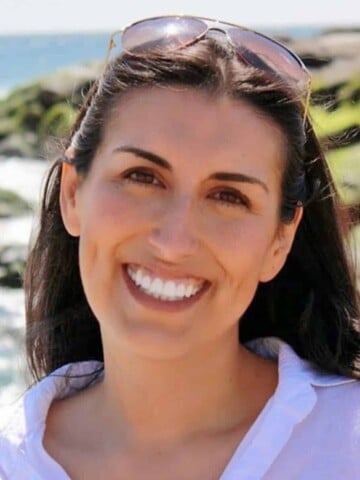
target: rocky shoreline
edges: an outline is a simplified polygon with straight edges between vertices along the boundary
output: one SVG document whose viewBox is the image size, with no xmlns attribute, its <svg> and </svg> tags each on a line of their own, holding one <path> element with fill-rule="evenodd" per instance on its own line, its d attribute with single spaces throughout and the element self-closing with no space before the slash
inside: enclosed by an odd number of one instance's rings
<svg viewBox="0 0 360 480">
<path fill-rule="evenodd" d="M 360 28 L 348 30 L 329 30 L 316 37 L 295 40 L 284 39 L 289 46 L 300 55 L 313 77 L 313 98 L 311 113 L 315 129 L 322 141 L 330 147 L 327 156 L 343 204 L 351 207 L 355 221 L 360 220 Z M 70 127 L 84 96 L 101 69 L 101 63 L 90 63 L 69 68 L 35 82 L 16 89 L 0 101 L 0 164 L 10 157 L 47 159 L 51 154 L 52 146 L 64 136 Z M 11 287 L 20 287 L 22 273 L 26 257 L 26 244 L 8 244 L 5 238 L 0 239 L 0 285 Z M 35 206 L 18 193 L 0 185 L 0 220 L 24 216 L 30 214 Z"/>
</svg>

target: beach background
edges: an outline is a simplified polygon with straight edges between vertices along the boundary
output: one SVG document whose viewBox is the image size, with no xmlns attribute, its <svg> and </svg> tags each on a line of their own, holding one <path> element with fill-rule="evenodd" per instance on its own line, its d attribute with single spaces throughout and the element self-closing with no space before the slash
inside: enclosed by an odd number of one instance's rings
<svg viewBox="0 0 360 480">
<path fill-rule="evenodd" d="M 191 7 L 186 8 L 186 2 L 174 2 L 173 9 L 159 1 L 160 8 L 141 5 L 126 15 L 120 11 L 117 25 L 103 24 L 102 32 L 87 31 L 95 28 L 88 20 L 74 25 L 74 19 L 57 27 L 52 24 L 53 18 L 46 23 L 28 19 L 27 23 L 17 21 L 10 30 L 11 23 L 0 19 L 0 417 L 5 416 L 7 410 L 24 392 L 30 380 L 26 373 L 24 351 L 24 296 L 22 288 L 22 278 L 31 230 L 36 227 L 37 209 L 44 174 L 49 166 L 53 152 L 52 146 L 65 134 L 73 120 L 82 98 L 101 68 L 110 32 L 133 19 L 174 11 L 183 11 L 236 21 L 275 35 L 297 51 L 313 74 L 313 103 L 311 111 L 316 131 L 328 149 L 327 158 L 336 182 L 343 207 L 349 208 L 354 226 L 349 242 L 355 255 L 360 233 L 358 225 L 360 216 L 360 7 L 354 2 L 350 17 L 338 17 L 331 22 L 324 16 L 323 21 L 296 22 L 296 17 L 287 23 L 285 17 L 274 15 L 275 5 L 266 22 L 255 12 L 253 18 L 246 22 L 234 3 L 224 16 L 220 7 L 205 7 L 196 11 Z M 25 17 L 31 2 L 18 1 L 19 9 L 23 8 L 21 19 Z M 14 17 L 14 4 L 5 0 L 5 14 L 7 5 L 10 20 Z M 52 17 L 56 17 L 56 9 L 60 2 L 54 1 L 53 8 Z M 109 13 L 102 15 L 109 24 Z M 43 7 L 42 15 L 46 14 L 47 7 Z M 278 12 L 283 12 L 279 3 Z M 67 0 L 63 0 L 64 9 Z M 55 28 L 57 33 L 50 32 Z"/>
</svg>

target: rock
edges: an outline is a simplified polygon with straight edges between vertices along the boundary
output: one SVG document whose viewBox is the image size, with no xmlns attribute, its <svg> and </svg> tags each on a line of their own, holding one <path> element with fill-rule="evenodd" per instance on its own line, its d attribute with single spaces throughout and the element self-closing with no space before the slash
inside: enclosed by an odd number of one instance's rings
<svg viewBox="0 0 360 480">
<path fill-rule="evenodd" d="M 307 38 L 289 42 L 292 49 L 293 49 L 303 58 L 315 58 L 333 60 L 336 58 L 350 58 L 359 57 L 360 53 L 360 32 L 348 31 L 344 32 L 334 33 L 327 33 L 320 35 L 315 38 Z"/>
<path fill-rule="evenodd" d="M 0 188 L 0 218 L 5 218 L 22 215 L 28 213 L 32 211 L 32 207 L 29 203 L 14 192 L 9 190 L 5 190 Z"/>
<path fill-rule="evenodd" d="M 69 129 L 75 117 L 76 112 L 92 83 L 101 70 L 101 63 L 94 62 L 83 65 L 67 68 L 46 77 L 32 84 L 15 89 L 10 95 L 0 101 L 0 155 L 43 158 L 44 145 L 46 149 L 50 139 L 63 137 Z"/>
<path fill-rule="evenodd" d="M 0 117 L 0 140 L 5 138 L 9 135 L 18 130 L 18 126 L 16 122 L 16 118 L 4 116 L 5 117 Z"/>
<path fill-rule="evenodd" d="M 88 62 L 90 63 L 65 68 L 40 80 L 39 85 L 41 91 L 40 98 L 44 106 L 46 106 L 46 99 L 52 98 L 52 103 L 47 104 L 48 107 L 64 100 L 70 101 L 73 105 L 79 105 L 82 101 L 83 96 L 85 95 L 89 87 L 101 71 L 101 62 Z"/>
<path fill-rule="evenodd" d="M 24 271 L 27 253 L 27 247 L 23 245 L 12 245 L 0 248 L 0 286 L 12 287 L 13 288 L 18 288 L 22 286 L 22 278 Z"/>
<path fill-rule="evenodd" d="M 35 158 L 40 157 L 40 151 L 38 137 L 35 133 L 31 132 L 25 132 L 21 133 L 12 133 L 7 136 L 0 141 L 0 155 L 7 157 L 15 156 L 20 157 Z"/>
<path fill-rule="evenodd" d="M 360 89 L 360 31 L 354 30 L 347 31 L 328 32 L 313 38 L 300 39 L 289 42 L 289 46 L 301 57 L 305 64 L 311 71 L 313 78 L 313 90 L 320 90 L 324 93 L 335 86 L 341 87 L 352 78 L 356 78 L 357 89 Z"/>
<path fill-rule="evenodd" d="M 318 91 L 321 88 L 328 90 L 332 87 L 338 85 L 339 87 L 348 82 L 350 78 L 354 78 L 359 77 L 360 71 L 360 54 L 358 57 L 348 58 L 340 58 L 334 59 L 326 64 L 323 68 L 317 70 L 313 75 L 314 86 Z M 358 91 L 360 87 L 358 84 Z"/>
<path fill-rule="evenodd" d="M 23 86 L 15 89 L 11 91 L 9 95 L 0 101 L 0 117 L 6 117 L 10 118 L 14 116 L 21 107 L 31 105 L 38 97 L 40 93 L 41 89 L 40 85 L 39 86 L 38 82 L 32 84 Z"/>
</svg>

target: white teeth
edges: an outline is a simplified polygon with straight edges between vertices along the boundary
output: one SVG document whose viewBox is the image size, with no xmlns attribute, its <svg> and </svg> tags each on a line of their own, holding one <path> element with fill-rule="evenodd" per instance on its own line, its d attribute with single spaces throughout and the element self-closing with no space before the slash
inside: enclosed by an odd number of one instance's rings
<svg viewBox="0 0 360 480">
<path fill-rule="evenodd" d="M 149 292 L 153 294 L 155 296 L 160 296 L 162 293 L 163 288 L 163 283 L 159 278 L 155 278 L 157 279 L 153 280 L 149 289 Z M 146 289 L 145 283 L 144 286 Z"/>
<path fill-rule="evenodd" d="M 171 297 L 175 296 L 176 292 L 176 286 L 175 282 L 171 281 L 167 281 L 163 289 L 163 295 L 166 296 Z M 187 287 L 190 288 L 192 291 L 192 287 L 191 286 Z"/>
<path fill-rule="evenodd" d="M 177 286 L 176 291 L 176 296 L 180 297 L 184 297 L 185 296 L 186 286 L 183 284 L 181 284 Z"/>
<path fill-rule="evenodd" d="M 189 286 L 187 287 L 185 293 L 185 297 L 187 297 L 187 298 L 191 296 L 193 293 L 193 287 L 191 285 L 187 285 Z"/>
<path fill-rule="evenodd" d="M 140 286 L 142 276 L 142 272 L 141 268 L 139 269 L 138 269 L 136 273 L 135 277 L 134 279 L 131 275 L 131 278 L 135 281 L 136 285 Z"/>
<path fill-rule="evenodd" d="M 203 286 L 205 282 L 199 285 L 198 281 L 189 284 L 190 279 L 184 279 L 184 282 L 177 283 L 176 281 L 169 280 L 165 281 L 157 277 L 152 279 L 148 274 L 147 276 L 141 268 L 135 269 L 132 267 L 128 266 L 127 269 L 129 276 L 140 289 L 144 291 L 149 295 L 167 301 L 175 301 L 190 297 L 197 293 Z"/>
</svg>

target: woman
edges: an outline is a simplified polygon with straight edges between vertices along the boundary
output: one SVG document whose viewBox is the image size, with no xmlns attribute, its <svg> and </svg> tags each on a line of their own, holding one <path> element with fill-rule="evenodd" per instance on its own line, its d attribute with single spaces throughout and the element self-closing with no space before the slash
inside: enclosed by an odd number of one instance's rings
<svg viewBox="0 0 360 480">
<path fill-rule="evenodd" d="M 360 405 L 358 382 L 359 314 L 353 274 L 344 245 L 345 223 L 340 220 L 335 193 L 324 158 L 307 116 L 308 75 L 300 60 L 283 46 L 261 35 L 232 25 L 190 17 L 166 17 L 141 21 L 125 30 L 122 37 L 123 52 L 112 60 L 84 103 L 61 161 L 56 162 L 48 175 L 42 207 L 40 227 L 29 258 L 25 282 L 27 297 L 27 348 L 30 365 L 37 384 L 28 391 L 0 440 L 0 467 L 3 479 L 144 479 L 249 479 L 353 479 L 360 475 L 358 416 Z"/>
</svg>

